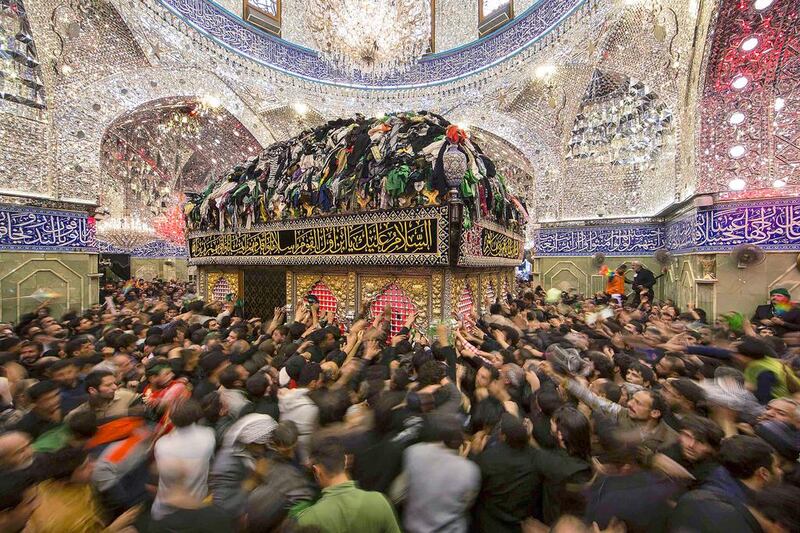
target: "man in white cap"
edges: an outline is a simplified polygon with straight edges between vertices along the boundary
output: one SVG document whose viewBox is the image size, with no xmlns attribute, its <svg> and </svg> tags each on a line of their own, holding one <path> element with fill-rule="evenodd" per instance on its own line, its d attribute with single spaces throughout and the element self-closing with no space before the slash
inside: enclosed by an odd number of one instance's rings
<svg viewBox="0 0 800 533">
<path fill-rule="evenodd" d="M 243 514 L 248 494 L 243 487 L 243 482 L 255 471 L 256 460 L 263 455 L 277 425 L 276 421 L 268 415 L 252 413 L 242 417 L 229 428 L 225 435 L 222 448 L 217 454 L 209 478 L 209 487 L 213 495 L 214 503 L 219 507 L 237 516 Z"/>
</svg>

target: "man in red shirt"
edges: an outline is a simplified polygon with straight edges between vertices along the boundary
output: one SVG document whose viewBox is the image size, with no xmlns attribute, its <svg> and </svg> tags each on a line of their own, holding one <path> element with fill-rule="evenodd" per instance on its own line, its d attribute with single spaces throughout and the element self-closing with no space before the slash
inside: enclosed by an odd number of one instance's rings
<svg viewBox="0 0 800 533">
<path fill-rule="evenodd" d="M 143 401 L 150 411 L 159 421 L 159 433 L 163 434 L 170 431 L 172 426 L 169 420 L 169 413 L 175 405 L 191 396 L 186 380 L 182 378 L 176 379 L 173 371 L 166 359 L 159 358 L 152 361 L 146 371 L 148 383 L 142 394 Z"/>
</svg>

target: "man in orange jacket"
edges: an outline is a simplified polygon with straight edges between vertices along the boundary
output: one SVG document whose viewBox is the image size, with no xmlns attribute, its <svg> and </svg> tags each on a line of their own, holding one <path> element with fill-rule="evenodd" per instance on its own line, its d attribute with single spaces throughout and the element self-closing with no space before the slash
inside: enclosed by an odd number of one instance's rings
<svg viewBox="0 0 800 533">
<path fill-rule="evenodd" d="M 625 290 L 625 274 L 627 271 L 627 265 L 623 263 L 622 265 L 618 266 L 616 270 L 607 274 L 608 278 L 606 284 L 605 292 L 620 303 L 621 306 Z"/>
</svg>

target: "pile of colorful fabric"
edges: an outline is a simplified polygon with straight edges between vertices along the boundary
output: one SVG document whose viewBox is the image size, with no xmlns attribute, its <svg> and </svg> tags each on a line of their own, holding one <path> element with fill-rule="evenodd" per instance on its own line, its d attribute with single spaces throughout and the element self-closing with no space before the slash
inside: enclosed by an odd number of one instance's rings
<svg viewBox="0 0 800 533">
<path fill-rule="evenodd" d="M 487 219 L 515 229 L 524 225 L 527 215 L 524 204 L 509 191 L 502 175 L 497 172 L 494 164 L 465 133 L 440 116 L 425 111 L 393 114 L 378 118 L 368 118 L 358 115 L 353 118 L 334 120 L 285 141 L 274 143 L 260 154 L 235 167 L 225 175 L 212 181 L 202 193 L 190 195 L 184 209 L 189 230 L 237 230 L 268 221 L 330 214 L 442 204 L 448 191 L 445 181 L 443 159 L 445 151 L 454 144 L 466 157 L 468 164 L 460 192 L 465 204 L 465 222 L 468 228 L 475 221 Z"/>
</svg>

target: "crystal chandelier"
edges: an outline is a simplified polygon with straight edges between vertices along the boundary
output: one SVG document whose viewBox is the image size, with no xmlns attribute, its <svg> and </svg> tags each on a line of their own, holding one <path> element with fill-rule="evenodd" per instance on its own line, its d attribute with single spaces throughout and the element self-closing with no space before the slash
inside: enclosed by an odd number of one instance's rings
<svg viewBox="0 0 800 533">
<path fill-rule="evenodd" d="M 97 225 L 97 232 L 99 237 L 120 249 L 131 250 L 155 240 L 157 238 L 155 230 L 146 222 L 137 216 L 114 217 L 102 220 Z"/>
<path fill-rule="evenodd" d="M 171 134 L 179 136 L 183 138 L 192 138 L 198 136 L 201 130 L 200 117 L 199 113 L 196 108 L 187 108 L 174 111 L 166 121 L 159 125 L 159 132 L 166 134 Z"/>
<path fill-rule="evenodd" d="M 217 111 L 221 104 L 220 98 L 213 96 L 205 96 L 197 102 L 192 102 L 178 107 L 171 113 L 168 119 L 159 125 L 159 132 L 166 134 L 178 135 L 183 138 L 193 138 L 198 136 L 202 129 L 202 123 L 204 118 L 208 118 Z M 218 120 L 223 119 L 219 115 Z"/>
<path fill-rule="evenodd" d="M 322 56 L 344 73 L 352 75 L 357 72 L 370 77 L 378 77 L 405 71 L 430 48 L 431 16 L 429 0 L 311 0 L 306 23 Z"/>
<path fill-rule="evenodd" d="M 664 103 L 658 102 L 658 97 L 639 81 L 629 79 L 626 85 L 600 98 L 584 100 L 575 119 L 566 155 L 567 159 L 590 159 L 607 164 L 640 167 L 651 165 L 670 142 L 673 131 L 672 113 Z"/>
</svg>

